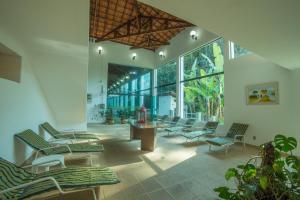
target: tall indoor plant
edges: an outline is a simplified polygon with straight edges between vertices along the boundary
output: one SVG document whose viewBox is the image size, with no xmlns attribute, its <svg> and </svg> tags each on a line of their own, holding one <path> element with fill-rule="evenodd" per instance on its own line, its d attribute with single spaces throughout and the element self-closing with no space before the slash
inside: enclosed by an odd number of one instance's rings
<svg viewBox="0 0 300 200">
<path fill-rule="evenodd" d="M 275 135 L 274 141 L 261 145 L 261 154 L 260 156 L 262 160 L 261 164 L 257 167 L 252 161 L 255 159 L 250 159 L 246 164 L 237 166 L 238 167 L 228 169 L 225 175 L 226 180 L 235 179 L 237 184 L 236 188 L 220 187 L 214 189 L 219 195 L 220 198 L 230 200 L 252 200 L 256 199 L 261 200 L 300 200 L 300 159 L 294 155 L 293 152 L 297 146 L 297 142 L 295 138 L 291 137 L 286 137 L 283 135 Z"/>
</svg>

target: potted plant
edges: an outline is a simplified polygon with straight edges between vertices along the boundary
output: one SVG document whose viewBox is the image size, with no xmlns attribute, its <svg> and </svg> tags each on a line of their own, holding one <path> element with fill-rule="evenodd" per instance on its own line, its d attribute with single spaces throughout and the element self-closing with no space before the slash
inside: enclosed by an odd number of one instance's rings
<svg viewBox="0 0 300 200">
<path fill-rule="evenodd" d="M 220 198 L 224 199 L 237 200 L 300 200 L 300 159 L 293 154 L 293 150 L 297 147 L 297 142 L 295 138 L 291 137 L 286 137 L 283 135 L 275 135 L 274 141 L 261 145 L 261 163 L 258 167 L 252 161 L 256 159 L 250 159 L 245 165 L 238 165 L 237 168 L 232 168 L 228 169 L 225 175 L 225 180 L 235 179 L 236 183 L 236 188 L 230 188 L 225 186 L 216 188 L 213 190 L 218 193 Z"/>
<path fill-rule="evenodd" d="M 120 110 L 120 114 L 121 124 L 126 124 L 127 122 L 127 114 L 125 110 L 121 111 Z"/>
<path fill-rule="evenodd" d="M 112 109 L 108 109 L 106 113 L 106 123 L 110 125 L 114 124 L 114 121 Z"/>
</svg>

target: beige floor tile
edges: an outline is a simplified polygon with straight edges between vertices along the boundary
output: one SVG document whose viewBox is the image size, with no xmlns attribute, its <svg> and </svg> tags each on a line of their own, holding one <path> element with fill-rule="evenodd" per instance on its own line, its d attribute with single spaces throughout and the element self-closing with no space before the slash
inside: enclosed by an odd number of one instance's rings
<svg viewBox="0 0 300 200">
<path fill-rule="evenodd" d="M 92 154 L 93 163 L 97 165 L 110 167 L 116 172 L 121 181 L 121 183 L 115 185 L 101 186 L 101 200 L 167 200 L 182 199 L 187 200 L 191 199 L 198 200 L 211 200 L 218 199 L 216 193 L 212 192 L 215 187 L 226 185 L 235 185 L 231 182 L 227 182 L 223 177 L 227 169 L 243 163 L 258 152 L 257 148 L 249 147 L 244 148 L 240 145 L 235 145 L 231 147 L 227 155 L 222 148 L 217 148 L 212 151 L 208 151 L 208 145 L 204 142 L 198 142 L 185 143 L 185 139 L 179 136 L 174 136 L 166 137 L 164 132 L 158 132 L 157 147 L 154 152 L 145 152 L 139 150 L 140 144 L 140 140 L 132 141 L 129 140 L 129 125 L 93 125 L 88 128 L 89 132 L 98 133 L 101 139 L 105 149 L 104 153 Z M 83 200 L 82 196 L 85 196 L 84 200 L 92 199 L 91 197 L 83 193 L 79 195 L 73 195 L 71 199 L 78 200 Z M 54 199 L 66 199 L 61 196 Z M 75 163 L 80 166 L 80 163 Z"/>
</svg>

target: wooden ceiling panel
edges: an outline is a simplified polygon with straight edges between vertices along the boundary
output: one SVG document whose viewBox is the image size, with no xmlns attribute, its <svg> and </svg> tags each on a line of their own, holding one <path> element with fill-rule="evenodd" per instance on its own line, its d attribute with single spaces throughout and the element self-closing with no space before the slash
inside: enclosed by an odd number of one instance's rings
<svg viewBox="0 0 300 200">
<path fill-rule="evenodd" d="M 153 7 L 139 2 L 135 0 L 90 0 L 90 38 L 96 39 L 97 42 L 109 40 L 111 41 L 129 45 L 133 48 L 142 48 L 155 51 L 158 48 L 163 45 L 168 45 L 170 39 L 171 39 L 187 27 L 193 26 L 194 25 Z"/>
</svg>

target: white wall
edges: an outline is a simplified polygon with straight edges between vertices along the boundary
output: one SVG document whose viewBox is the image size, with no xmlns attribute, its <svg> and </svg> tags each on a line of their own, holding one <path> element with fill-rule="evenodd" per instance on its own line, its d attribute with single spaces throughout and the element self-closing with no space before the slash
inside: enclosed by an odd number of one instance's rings
<svg viewBox="0 0 300 200">
<path fill-rule="evenodd" d="M 291 94 L 291 100 L 292 100 L 290 116 L 292 124 L 291 125 L 289 134 L 293 136 L 297 139 L 298 143 L 298 146 L 300 146 L 300 123 L 299 125 L 300 119 L 300 94 L 299 90 L 300 82 L 300 69 L 295 70 L 291 71 L 292 75 L 291 82 L 291 88 L 290 86 Z"/>
<path fill-rule="evenodd" d="M 30 61 L 25 51 L 16 40 L 2 30 L 0 30 L 0 42 L 4 44 L 22 57 L 21 74 L 21 79 L 20 83 L 14 82 L 0 78 L 0 123 L 1 121 L 0 130 L 0 156 L 10 161 L 20 164 L 30 155 L 31 149 L 27 147 L 22 143 L 14 138 L 14 134 L 30 128 L 38 133 L 38 125 L 44 121 L 48 121 L 55 124 L 54 120 L 44 95 L 32 70 Z"/>
<path fill-rule="evenodd" d="M 87 81 L 88 59 L 89 18 L 89 1 L 77 0 L 50 0 L 46 1 L 30 0 L 23 1 L 15 0 L 0 0 L 0 24 L 8 33 L 14 36 L 26 50 L 30 60 L 32 68 L 57 122 L 57 129 L 73 128 L 86 130 L 86 103 Z"/>
<path fill-rule="evenodd" d="M 290 128 L 292 120 L 291 112 L 292 100 L 292 92 L 291 88 L 292 84 L 291 79 L 292 71 L 288 70 L 270 62 L 254 54 L 243 56 L 233 60 L 225 60 L 225 107 L 225 129 L 227 130 L 232 123 L 235 122 L 247 123 L 250 125 L 246 135 L 246 142 L 251 144 L 258 145 L 272 140 L 276 134 L 284 134 L 290 136 L 298 136 L 291 132 Z M 279 105 L 246 105 L 246 86 L 248 85 L 268 82 L 279 81 Z M 255 141 L 252 136 L 257 136 Z"/>
<path fill-rule="evenodd" d="M 92 102 L 87 104 L 88 122 L 100 122 L 104 119 L 96 120 L 91 120 L 91 114 L 94 113 L 95 106 L 101 104 L 106 104 L 107 93 L 108 63 L 112 63 L 117 64 L 137 67 L 148 68 L 154 68 L 155 66 L 154 58 L 155 54 L 151 51 L 143 49 L 130 50 L 129 46 L 116 43 L 108 42 L 102 42 L 100 43 L 90 43 L 89 52 L 89 58 L 88 81 L 88 93 L 92 94 Z M 99 56 L 97 49 L 100 45 L 103 49 L 103 53 Z M 134 60 L 131 59 L 131 54 L 135 52 L 137 54 L 137 58 Z M 100 94 L 101 85 L 103 85 L 103 95 Z"/>
<path fill-rule="evenodd" d="M 174 59 L 176 59 L 177 60 L 179 56 L 196 48 L 212 40 L 217 38 L 218 36 L 212 33 L 198 27 L 192 27 L 184 30 L 180 33 L 170 40 L 170 45 L 160 47 L 156 52 L 155 59 L 156 63 L 156 67 L 158 67 L 163 64 Z M 197 40 L 193 40 L 190 36 L 190 32 L 191 30 L 195 30 L 198 34 L 198 38 Z M 158 55 L 159 51 L 164 51 L 166 55 L 165 59 L 161 59 Z"/>
</svg>

